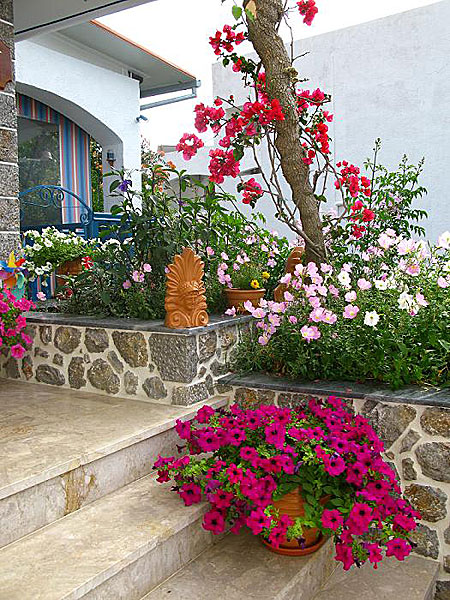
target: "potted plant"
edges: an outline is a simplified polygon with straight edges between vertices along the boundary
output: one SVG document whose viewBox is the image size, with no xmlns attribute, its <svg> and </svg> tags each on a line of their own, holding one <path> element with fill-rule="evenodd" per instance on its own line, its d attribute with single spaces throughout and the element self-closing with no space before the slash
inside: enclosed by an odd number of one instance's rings
<svg viewBox="0 0 450 600">
<path fill-rule="evenodd" d="M 354 415 L 341 399 L 331 397 L 323 401 L 315 399 L 291 409 L 269 406 L 246 410 L 236 405 L 216 411 L 207 406 L 201 408 L 192 423 L 177 421 L 176 430 L 181 439 L 185 441 L 187 454 L 179 457 L 159 457 L 155 464 L 159 482 L 173 481 L 175 492 L 189 505 L 206 500 L 210 506 L 204 517 L 203 528 L 217 534 L 223 533 L 229 526 L 234 534 L 245 526 L 261 537 L 271 550 L 292 555 L 300 555 L 317 550 L 327 536 L 333 535 L 336 549 L 336 558 L 347 570 L 353 563 L 360 565 L 367 560 L 375 566 L 382 558 L 382 550 L 402 561 L 412 550 L 407 537 L 416 526 L 415 518 L 420 517 L 403 498 L 394 473 L 381 456 L 383 445 L 365 418 Z"/>
<path fill-rule="evenodd" d="M 66 233 L 61 232 L 54 227 L 49 227 L 40 232 L 32 230 L 26 232 L 25 237 L 27 244 L 24 249 L 25 262 L 24 267 L 29 271 L 31 281 L 38 276 L 47 278 L 55 269 L 58 275 L 71 276 L 79 274 L 82 270 L 82 264 L 81 259 L 92 252 L 95 246 L 95 241 L 84 239 L 72 232 Z M 61 278 L 57 278 L 58 285 L 62 285 L 65 281 Z"/>
<path fill-rule="evenodd" d="M 257 260 L 254 257 L 250 258 L 245 251 L 239 253 L 231 266 L 224 262 L 218 267 L 218 276 L 219 282 L 225 285 L 225 293 L 227 300 L 228 307 L 242 313 L 248 312 L 244 306 L 245 302 L 250 302 L 252 306 L 256 308 L 266 292 L 265 283 L 270 277 L 270 274 L 264 266 Z"/>
</svg>

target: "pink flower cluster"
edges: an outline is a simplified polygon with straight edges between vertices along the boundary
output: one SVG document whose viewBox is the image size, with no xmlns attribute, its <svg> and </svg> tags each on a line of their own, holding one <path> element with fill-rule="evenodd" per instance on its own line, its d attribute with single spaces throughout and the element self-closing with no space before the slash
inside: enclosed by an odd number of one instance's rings
<svg viewBox="0 0 450 600">
<path fill-rule="evenodd" d="M 304 17 L 303 21 L 306 25 L 311 26 L 313 21 L 315 17 L 318 12 L 318 9 L 316 5 L 315 0 L 300 0 L 297 4 L 300 14 Z"/>
<path fill-rule="evenodd" d="M 234 29 L 229 25 L 225 25 L 222 31 L 217 30 L 215 35 L 209 38 L 210 45 L 212 46 L 216 55 L 219 56 L 224 53 L 231 53 L 234 51 L 234 47 L 242 43 L 246 37 L 243 32 L 236 33 Z"/>
<path fill-rule="evenodd" d="M 181 138 L 179 142 L 176 147 L 176 150 L 183 153 L 183 157 L 185 160 L 189 160 L 196 155 L 197 151 L 204 146 L 204 142 L 194 134 L 185 133 Z"/>
<path fill-rule="evenodd" d="M 33 340 L 24 332 L 27 323 L 25 318 L 22 313 L 36 307 L 30 300 L 23 298 L 19 300 L 8 290 L 0 290 L 0 348 L 5 347 L 10 349 L 11 356 L 19 359 L 23 357 L 28 347 L 32 346 Z"/>
<path fill-rule="evenodd" d="M 224 533 L 228 523 L 235 534 L 245 525 L 256 535 L 262 534 L 275 547 L 291 538 L 306 519 L 299 518 L 296 522 L 274 510 L 273 502 L 279 488 L 305 487 L 314 499 L 314 509 L 309 516 L 322 531 L 335 534 L 336 560 L 343 562 L 344 570 L 368 560 L 375 565 L 381 560 L 383 545 L 387 555 L 403 560 L 412 550 L 407 536 L 416 526 L 415 519 L 420 517 L 402 497 L 393 471 L 382 458 L 383 445 L 365 418 L 353 414 L 339 398 L 330 397 L 325 401 L 311 399 L 307 406 L 299 406 L 293 409 L 268 406 L 245 410 L 236 405 L 216 411 L 208 406 L 201 408 L 192 422 L 176 421 L 176 431 L 185 444 L 188 454 L 180 457 L 159 457 L 154 466 L 158 471 L 158 482 L 174 481 L 174 489 L 187 505 L 207 500 L 211 506 L 204 518 L 203 527 L 216 534 Z M 370 545 L 365 536 L 370 531 Z M 323 502 L 324 488 L 328 501 Z"/>
</svg>

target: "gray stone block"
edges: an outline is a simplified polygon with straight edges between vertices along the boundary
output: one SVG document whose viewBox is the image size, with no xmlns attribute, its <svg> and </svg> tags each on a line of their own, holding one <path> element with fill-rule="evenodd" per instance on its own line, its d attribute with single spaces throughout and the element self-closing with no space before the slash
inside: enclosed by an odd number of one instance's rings
<svg viewBox="0 0 450 600">
<path fill-rule="evenodd" d="M 373 408 L 367 411 L 366 415 L 370 423 L 382 441 L 384 442 L 386 450 L 398 439 L 405 430 L 409 424 L 416 416 L 416 411 L 413 407 L 405 405 L 391 405 L 379 403 Z"/>
<path fill-rule="evenodd" d="M 149 339 L 149 344 L 152 360 L 156 365 L 163 380 L 172 382 L 189 383 L 193 381 L 197 374 L 199 361 L 195 336 L 152 334 Z"/>
<path fill-rule="evenodd" d="M 18 165 L 0 164 L 0 196 L 9 197 L 17 197 L 19 190 Z"/>
<path fill-rule="evenodd" d="M 0 0 L 0 19 L 1 19 L 9 23 L 13 23 L 13 0 Z"/>
<path fill-rule="evenodd" d="M 423 430 L 431 435 L 435 435 L 450 438 L 450 409 L 431 408 L 427 408 L 423 413 L 420 420 Z"/>
<path fill-rule="evenodd" d="M 437 442 L 433 442 L 424 444 L 418 447 L 415 452 L 419 463 L 421 467 L 423 474 L 435 480 L 450 483 L 450 444 Z"/>
<path fill-rule="evenodd" d="M 17 253 L 20 248 L 21 244 L 20 237 L 20 233 L 18 232 L 16 233 L 4 233 L 0 234 L 0 260 L 6 260 L 8 257 L 11 251 L 13 251 Z M 1 221 L 0 224 L 0 231 L 2 231 L 1 226 Z"/>
<path fill-rule="evenodd" d="M 114 343 L 123 359 L 132 367 L 146 366 L 148 361 L 148 354 L 145 339 L 142 333 L 136 332 L 113 331 L 112 335 Z"/>
<path fill-rule="evenodd" d="M 126 394 L 131 395 L 135 395 L 137 391 L 139 380 L 137 376 L 133 373 L 131 371 L 127 371 L 124 376 L 124 380 L 125 390 Z"/>
<path fill-rule="evenodd" d="M 54 342 L 56 347 L 62 352 L 66 354 L 72 353 L 79 346 L 81 339 L 81 332 L 79 329 L 70 327 L 63 327 L 61 326 L 56 329 Z"/>
<path fill-rule="evenodd" d="M 17 133 L 9 129 L 0 129 L 0 161 L 17 163 L 18 156 L 17 141 Z"/>
<path fill-rule="evenodd" d="M 414 462 L 411 458 L 406 458 L 402 460 L 402 469 L 403 479 L 407 481 L 413 481 L 417 479 L 417 474 L 414 466 Z"/>
<path fill-rule="evenodd" d="M 174 389 L 172 393 L 172 398 L 171 400 L 172 404 L 186 406 L 205 400 L 209 397 L 209 392 L 206 383 L 201 383 L 190 386 L 181 386 Z"/>
<path fill-rule="evenodd" d="M 63 373 L 54 367 L 49 365 L 39 365 L 36 370 L 36 379 L 38 382 L 45 383 L 50 385 L 54 385 L 61 386 L 65 384 L 65 378 Z"/>
<path fill-rule="evenodd" d="M 147 396 L 151 399 L 162 399 L 167 397 L 168 393 L 161 379 L 157 377 L 152 377 L 146 379 L 142 385 L 143 389 Z"/>
<path fill-rule="evenodd" d="M 107 356 L 108 360 L 112 366 L 115 371 L 120 374 L 123 373 L 124 367 L 123 363 L 120 360 L 115 351 L 110 351 Z"/>
<path fill-rule="evenodd" d="M 0 127 L 7 127 L 11 128 L 16 129 L 17 125 L 16 103 L 14 95 L 2 94 L 0 92 Z"/>
<path fill-rule="evenodd" d="M 209 359 L 215 354 L 217 346 L 217 334 L 214 330 L 199 336 L 199 354 L 200 362 L 203 362 Z"/>
<path fill-rule="evenodd" d="M 437 559 L 439 555 L 439 542 L 437 532 L 423 524 L 419 523 L 416 529 L 410 533 L 410 538 L 414 545 L 415 543 L 414 550 L 416 553 L 426 557 Z"/>
<path fill-rule="evenodd" d="M 446 506 L 447 496 L 443 491 L 438 488 L 416 484 L 412 484 L 405 488 L 405 495 L 415 510 L 417 510 L 425 521 L 436 522 L 446 517 L 447 513 Z"/>
<path fill-rule="evenodd" d="M 15 199 L 0 198 L 0 231 L 8 231 L 17 232 L 20 227 L 20 212 L 19 201 Z"/>
<path fill-rule="evenodd" d="M 92 386 L 96 388 L 111 394 L 117 394 L 120 389 L 120 381 L 118 376 L 113 371 L 110 365 L 105 360 L 98 358 L 92 364 L 89 368 L 87 374 L 88 379 Z"/>
<path fill-rule="evenodd" d="M 7 23 L 0 21 L 0 39 L 9 49 L 11 56 L 11 60 L 14 60 L 15 55 L 14 34 L 14 29 L 12 23 Z"/>
<path fill-rule="evenodd" d="M 102 352 L 108 348 L 109 344 L 109 340 L 108 335 L 105 329 L 97 328 L 87 328 L 85 332 L 85 337 L 84 341 L 86 348 L 88 352 L 97 353 Z"/>
<path fill-rule="evenodd" d="M 86 386 L 85 371 L 85 365 L 83 357 L 73 357 L 70 362 L 68 369 L 68 375 L 70 387 L 76 389 L 80 389 Z"/>
<path fill-rule="evenodd" d="M 420 434 L 417 432 L 411 429 L 402 440 L 401 442 L 400 449 L 400 453 L 403 453 L 411 450 L 414 445 L 418 442 L 420 438 Z"/>
</svg>

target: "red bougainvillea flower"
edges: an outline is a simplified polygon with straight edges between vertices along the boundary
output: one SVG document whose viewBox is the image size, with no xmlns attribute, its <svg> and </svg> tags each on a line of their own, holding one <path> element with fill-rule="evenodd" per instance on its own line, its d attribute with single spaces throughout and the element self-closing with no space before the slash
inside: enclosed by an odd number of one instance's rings
<svg viewBox="0 0 450 600">
<path fill-rule="evenodd" d="M 300 0 L 297 4 L 300 14 L 304 17 L 303 21 L 306 25 L 311 26 L 313 21 L 315 17 L 318 12 L 315 2 L 315 0 Z"/>
<path fill-rule="evenodd" d="M 260 184 L 256 182 L 255 178 L 252 178 L 239 186 L 238 185 L 238 190 L 242 189 L 242 202 L 245 204 L 254 204 L 263 194 L 262 188 Z"/>
<path fill-rule="evenodd" d="M 185 133 L 180 140 L 176 147 L 176 150 L 183 153 L 183 157 L 185 160 L 189 160 L 196 155 L 197 151 L 204 146 L 204 142 L 194 134 Z"/>
</svg>

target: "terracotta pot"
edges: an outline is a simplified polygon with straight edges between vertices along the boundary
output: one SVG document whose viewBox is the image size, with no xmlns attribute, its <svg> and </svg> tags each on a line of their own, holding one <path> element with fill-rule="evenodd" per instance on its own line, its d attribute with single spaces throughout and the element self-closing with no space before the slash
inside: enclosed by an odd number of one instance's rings
<svg viewBox="0 0 450 600">
<path fill-rule="evenodd" d="M 59 266 L 56 270 L 57 275 L 56 279 L 57 286 L 64 286 L 67 281 L 57 276 L 60 275 L 75 276 L 79 274 L 83 269 L 82 265 L 81 258 L 78 258 L 70 261 L 66 261 Z"/>
<path fill-rule="evenodd" d="M 235 307 L 237 311 L 242 314 L 246 314 L 247 312 L 243 306 L 244 302 L 249 300 L 255 308 L 259 306 L 260 300 L 264 297 L 266 290 L 265 288 L 255 289 L 249 289 L 225 288 L 225 292 L 227 299 L 228 307 L 230 308 Z"/>
<path fill-rule="evenodd" d="M 304 542 L 301 547 L 296 539 L 289 541 L 285 540 L 278 548 L 273 547 L 268 540 L 263 539 L 263 543 L 273 552 L 284 555 L 295 556 L 302 556 L 310 554 L 316 551 L 322 546 L 326 539 L 316 528 L 303 528 L 303 534 Z M 279 510 L 280 515 L 287 514 L 294 522 L 297 517 L 303 517 L 305 514 L 304 505 L 306 503 L 301 493 L 301 488 L 297 488 L 272 504 Z M 328 500 L 328 496 L 321 499 L 321 504 L 325 504 Z"/>
</svg>

